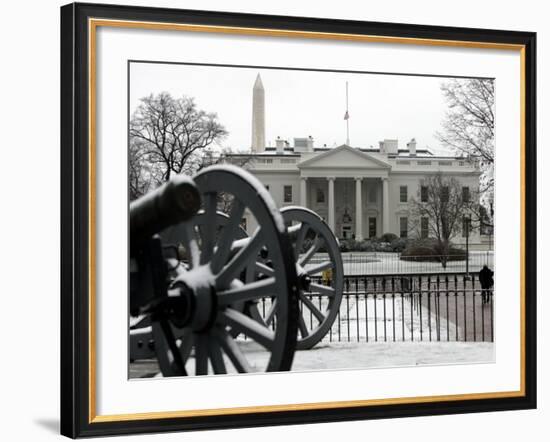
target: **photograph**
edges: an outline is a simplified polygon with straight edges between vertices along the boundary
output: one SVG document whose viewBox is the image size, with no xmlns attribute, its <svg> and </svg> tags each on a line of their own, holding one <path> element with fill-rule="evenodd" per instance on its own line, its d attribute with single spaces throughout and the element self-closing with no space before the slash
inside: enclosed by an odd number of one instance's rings
<svg viewBox="0 0 550 442">
<path fill-rule="evenodd" d="M 495 78 L 411 74 L 400 72 L 367 72 L 269 66 L 222 65 L 148 60 L 128 60 L 128 136 L 129 267 L 128 378 L 247 374 L 266 372 L 336 370 L 455 364 L 492 364 L 495 359 L 495 312 L 496 308 L 494 243 L 495 215 Z"/>
<path fill-rule="evenodd" d="M 536 35 L 530 31 L 460 27 L 447 24 L 417 24 L 314 17 L 106 5 L 74 4 L 61 7 L 61 407 L 61 433 L 70 437 L 307 424 L 536 408 L 536 52 Z"/>
</svg>

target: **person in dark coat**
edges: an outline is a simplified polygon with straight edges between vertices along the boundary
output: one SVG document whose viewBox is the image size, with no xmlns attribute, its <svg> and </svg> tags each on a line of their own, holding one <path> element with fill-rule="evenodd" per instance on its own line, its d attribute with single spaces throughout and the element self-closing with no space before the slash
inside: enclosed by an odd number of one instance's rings
<svg viewBox="0 0 550 442">
<path fill-rule="evenodd" d="M 479 279 L 482 289 L 482 300 L 483 304 L 488 303 L 490 299 L 491 290 L 494 284 L 494 280 L 493 278 L 494 272 L 490 269 L 485 264 L 481 270 L 480 269 L 479 275 Z"/>
</svg>

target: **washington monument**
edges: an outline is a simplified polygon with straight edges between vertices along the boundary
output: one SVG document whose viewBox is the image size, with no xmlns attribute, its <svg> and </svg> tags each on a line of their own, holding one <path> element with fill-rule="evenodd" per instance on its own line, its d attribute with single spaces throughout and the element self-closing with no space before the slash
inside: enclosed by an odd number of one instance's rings
<svg viewBox="0 0 550 442">
<path fill-rule="evenodd" d="M 265 97 L 264 88 L 261 79 L 260 74 L 258 74 L 253 88 L 252 119 L 252 139 L 251 148 L 252 152 L 263 152 L 265 149 Z"/>
</svg>

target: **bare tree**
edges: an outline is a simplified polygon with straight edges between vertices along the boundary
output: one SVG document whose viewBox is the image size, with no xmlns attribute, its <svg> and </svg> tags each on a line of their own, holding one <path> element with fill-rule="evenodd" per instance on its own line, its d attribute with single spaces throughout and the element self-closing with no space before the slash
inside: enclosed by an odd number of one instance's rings
<svg viewBox="0 0 550 442">
<path fill-rule="evenodd" d="M 170 179 L 172 174 L 185 173 L 191 174 L 195 173 L 203 153 L 212 145 L 222 140 L 227 134 L 226 129 L 219 123 L 216 113 L 209 113 L 198 109 L 193 99 L 188 97 L 174 98 L 168 93 L 164 92 L 157 95 L 152 95 L 142 98 L 130 121 L 130 171 L 131 189 L 136 197 L 148 190 Z"/>
<path fill-rule="evenodd" d="M 495 124 L 494 103 L 495 97 L 494 80 L 488 79 L 453 79 L 442 84 L 441 89 L 449 108 L 442 123 L 442 132 L 436 132 L 436 136 L 443 145 L 453 149 L 456 153 L 463 154 L 478 161 L 483 172 L 480 181 L 481 202 L 485 207 L 486 213 L 491 213 L 490 207 L 493 203 L 494 177 L 493 173 L 494 157 L 494 132 Z"/>
<path fill-rule="evenodd" d="M 472 203 L 477 197 L 470 192 L 466 195 L 460 182 L 452 177 L 443 177 L 441 173 L 429 176 L 422 180 L 417 197 L 409 199 L 409 210 L 415 226 L 421 230 L 423 222 L 427 228 L 426 236 L 437 239 L 438 251 L 442 265 L 445 269 L 447 262 L 452 238 L 461 231 L 464 221 L 470 222 L 470 227 L 475 228 L 471 222 L 472 216 L 471 211 Z"/>
</svg>

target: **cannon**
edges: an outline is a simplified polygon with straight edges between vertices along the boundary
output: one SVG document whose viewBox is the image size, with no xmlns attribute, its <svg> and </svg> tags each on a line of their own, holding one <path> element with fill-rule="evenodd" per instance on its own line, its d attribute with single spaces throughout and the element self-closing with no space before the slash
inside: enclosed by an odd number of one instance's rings
<svg viewBox="0 0 550 442">
<path fill-rule="evenodd" d="M 156 358 L 163 376 L 197 375 L 290 370 L 296 349 L 309 349 L 321 340 L 332 326 L 342 300 L 343 270 L 337 240 L 322 219 L 312 211 L 298 207 L 288 207 L 278 211 L 269 193 L 257 179 L 238 167 L 224 165 L 207 168 L 192 178 L 178 177 L 130 206 L 131 263 L 130 288 L 130 360 Z M 249 236 L 240 224 L 245 213 L 255 219 L 259 227 Z M 322 250 L 321 260 L 313 261 Z"/>
<path fill-rule="evenodd" d="M 295 350 L 298 319 L 298 293 L 296 269 L 287 258 L 293 254 L 282 216 L 264 186 L 241 169 L 231 166 L 212 166 L 193 177 L 192 184 L 200 198 L 200 204 L 177 205 L 177 214 L 162 210 L 168 192 L 162 187 L 130 207 L 131 249 L 130 309 L 136 323 L 130 332 L 130 358 L 141 356 L 132 350 L 139 348 L 143 353 L 153 350 L 163 376 L 205 375 L 210 372 L 221 374 L 230 372 L 283 371 L 290 370 Z M 267 327 L 234 307 L 258 298 L 269 298 L 273 319 L 271 326 Z M 238 239 L 241 232 L 240 223 L 245 211 L 255 218 L 260 226 L 250 238 Z M 262 253 L 269 254 L 271 265 L 269 278 L 256 279 L 257 267 L 264 266 L 255 259 Z M 221 198 L 229 205 L 227 217 L 220 216 L 218 208 Z M 170 222 L 160 222 L 160 213 L 170 218 Z M 177 232 L 177 245 L 167 242 Z M 153 228 L 156 222 L 160 228 Z"/>
</svg>

